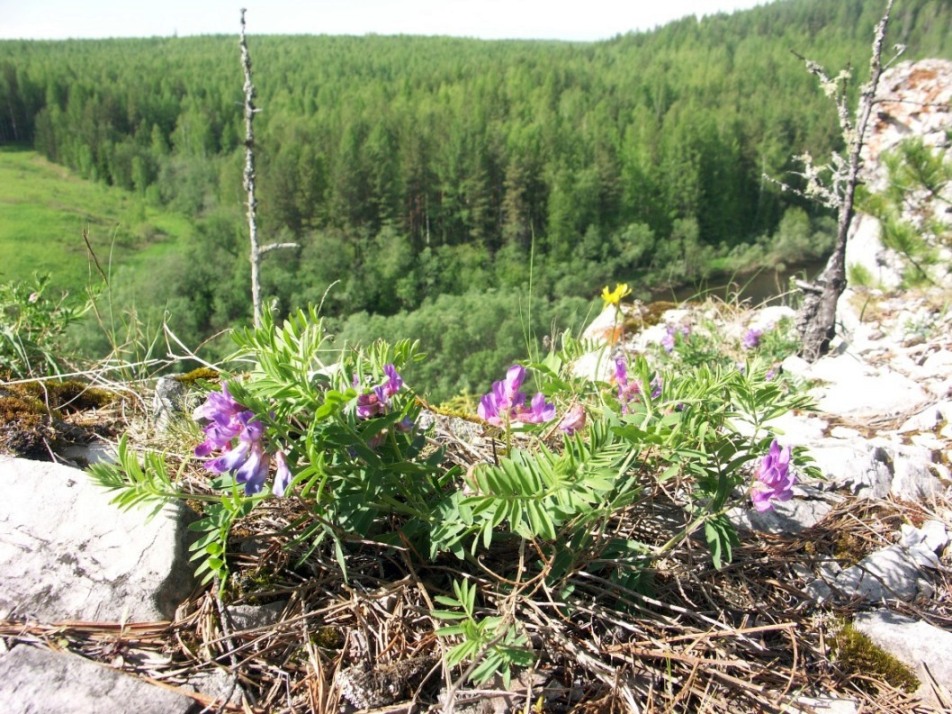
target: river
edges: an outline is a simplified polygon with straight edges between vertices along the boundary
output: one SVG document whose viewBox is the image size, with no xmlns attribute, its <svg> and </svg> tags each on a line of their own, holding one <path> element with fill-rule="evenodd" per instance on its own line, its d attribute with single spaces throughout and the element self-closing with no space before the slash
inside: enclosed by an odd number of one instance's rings
<svg viewBox="0 0 952 714">
<path fill-rule="evenodd" d="M 713 277 L 701 283 L 651 291 L 651 301 L 664 300 L 678 302 L 714 297 L 727 301 L 740 300 L 749 301 L 752 305 L 769 304 L 782 304 L 790 302 L 791 290 L 790 284 L 792 278 L 814 280 L 825 267 L 826 260 L 791 266 L 785 266 L 779 270 L 764 269 L 756 272 L 742 275 Z"/>
</svg>

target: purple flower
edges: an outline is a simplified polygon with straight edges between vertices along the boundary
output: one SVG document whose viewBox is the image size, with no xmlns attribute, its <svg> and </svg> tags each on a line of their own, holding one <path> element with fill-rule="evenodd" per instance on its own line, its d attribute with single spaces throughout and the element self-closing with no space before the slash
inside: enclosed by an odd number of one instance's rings
<svg viewBox="0 0 952 714">
<path fill-rule="evenodd" d="M 362 394 L 357 397 L 357 401 L 356 414 L 359 419 L 368 419 L 383 413 L 384 404 L 381 403 L 380 396 L 375 390 L 368 393 Z"/>
<path fill-rule="evenodd" d="M 675 346 L 675 336 L 673 327 L 668 326 L 665 336 L 661 339 L 660 343 L 664 350 L 669 353 L 672 352 Z"/>
<path fill-rule="evenodd" d="M 677 335 L 686 336 L 690 334 L 690 327 L 685 325 L 678 326 L 668 325 L 666 329 L 666 335 L 659 341 L 664 350 L 669 353 L 673 351 L 676 345 Z"/>
<path fill-rule="evenodd" d="M 234 400 L 228 389 L 227 381 L 221 385 L 221 392 L 210 392 L 207 396 L 205 402 L 194 410 L 193 415 L 194 419 L 199 420 L 203 419 L 223 424 L 227 424 L 240 412 L 244 410 L 243 406 Z"/>
<path fill-rule="evenodd" d="M 528 408 L 524 407 L 526 396 L 520 389 L 526 375 L 524 368 L 518 365 L 508 368 L 506 378 L 493 383 L 491 390 L 481 398 L 477 411 L 480 418 L 495 426 L 502 426 L 511 421 L 526 423 L 542 423 L 555 418 L 555 407 L 545 402 L 544 396 L 541 392 L 536 394 Z"/>
<path fill-rule="evenodd" d="M 244 464 L 249 455 L 251 446 L 251 442 L 245 441 L 241 441 L 237 446 L 226 451 L 219 457 L 205 462 L 205 467 L 212 472 L 220 474 L 235 470 Z"/>
<path fill-rule="evenodd" d="M 235 473 L 235 481 L 245 486 L 245 495 L 253 495 L 261 491 L 267 478 L 270 465 L 270 457 L 263 449 L 259 442 L 255 442 L 251 446 L 247 457 Z"/>
<path fill-rule="evenodd" d="M 227 383 L 222 383 L 222 392 L 213 392 L 209 393 L 204 403 L 194 410 L 193 416 L 197 420 L 205 420 L 209 423 L 204 427 L 205 440 L 195 448 L 195 454 L 202 457 L 210 455 L 214 451 L 226 448 L 235 437 L 239 436 L 246 427 L 247 419 L 242 419 L 243 413 L 251 414 L 229 394 Z"/>
<path fill-rule="evenodd" d="M 743 337 L 742 344 L 745 349 L 749 350 L 757 348 L 759 346 L 761 339 L 763 333 L 761 329 L 755 328 L 750 328 Z"/>
<path fill-rule="evenodd" d="M 205 402 L 194 411 L 195 418 L 209 421 L 204 428 L 206 438 L 195 450 L 196 455 L 202 457 L 209 456 L 214 452 L 221 452 L 219 456 L 205 461 L 205 466 L 208 470 L 218 474 L 234 472 L 236 482 L 244 484 L 246 495 L 252 495 L 261 491 L 267 478 L 270 466 L 270 457 L 264 446 L 264 424 L 255 418 L 254 413 L 236 401 L 227 390 L 227 384 L 223 384 L 221 392 L 210 393 Z M 278 459 L 279 471 L 275 485 L 275 491 L 279 496 L 285 490 L 289 474 L 283 455 Z"/>
<path fill-rule="evenodd" d="M 557 428 L 564 433 L 571 436 L 586 425 L 586 413 L 582 405 L 577 403 L 568 410 L 560 421 Z"/>
<path fill-rule="evenodd" d="M 629 381 L 628 376 L 627 365 L 623 357 L 617 357 L 615 363 L 615 380 L 622 414 L 627 414 L 629 405 L 633 399 L 642 394 L 642 385 L 638 380 Z M 661 396 L 663 384 L 660 376 L 655 375 L 650 384 L 650 398 L 655 399 Z"/>
<path fill-rule="evenodd" d="M 791 452 L 789 447 L 781 448 L 775 438 L 771 444 L 767 454 L 763 457 L 755 470 L 755 479 L 751 492 L 751 498 L 755 509 L 761 512 L 771 510 L 774 506 L 773 501 L 786 501 L 792 497 L 792 488 L 796 482 L 796 476 L 790 472 L 789 465 Z"/>
<path fill-rule="evenodd" d="M 396 370 L 394 364 L 388 364 L 384 366 L 384 371 L 387 376 L 387 381 L 383 386 L 384 392 L 388 398 L 394 395 L 402 387 L 404 383 L 402 378 Z"/>
<path fill-rule="evenodd" d="M 550 421 L 555 417 L 556 411 L 554 405 L 547 403 L 543 394 L 540 392 L 534 396 L 528 409 L 522 408 L 514 411 L 512 415 L 513 421 L 538 424 Z"/>
<path fill-rule="evenodd" d="M 273 493 L 279 497 L 283 497 L 294 476 L 288 466 L 284 452 L 279 450 L 275 454 L 275 461 L 277 466 L 276 473 L 273 485 Z"/>
<path fill-rule="evenodd" d="M 384 371 L 387 377 L 386 381 L 382 384 L 373 388 L 371 392 L 359 395 L 357 399 L 356 413 L 359 419 L 367 419 L 387 413 L 389 406 L 390 398 L 400 390 L 404 383 L 402 378 L 396 370 L 393 364 L 384 365 Z M 354 387 L 358 386 L 357 378 L 354 377 Z"/>
</svg>

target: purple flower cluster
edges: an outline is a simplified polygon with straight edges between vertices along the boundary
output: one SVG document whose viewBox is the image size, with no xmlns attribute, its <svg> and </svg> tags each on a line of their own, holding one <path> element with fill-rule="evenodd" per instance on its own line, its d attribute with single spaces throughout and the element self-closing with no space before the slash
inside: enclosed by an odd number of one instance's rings
<svg viewBox="0 0 952 714">
<path fill-rule="evenodd" d="M 762 329 L 756 328 L 750 328 L 745 334 L 742 340 L 743 349 L 751 350 L 756 348 L 759 346 L 763 333 Z"/>
<path fill-rule="evenodd" d="M 677 335 L 679 334 L 685 337 L 690 334 L 690 327 L 684 325 L 680 326 L 668 325 L 667 327 L 665 336 L 661 339 L 660 344 L 666 352 L 670 353 L 675 349 Z"/>
<path fill-rule="evenodd" d="M 387 377 L 385 382 L 368 392 L 357 397 L 357 406 L 356 411 L 358 419 L 368 419 L 388 412 L 390 400 L 402 387 L 404 382 L 393 364 L 386 364 L 383 369 Z"/>
<path fill-rule="evenodd" d="M 751 498 L 755 509 L 760 512 L 771 510 L 774 506 L 773 501 L 788 501 L 792 496 L 792 488 L 796 482 L 796 476 L 790 471 L 789 466 L 791 452 L 789 447 L 781 448 L 778 442 L 774 438 L 766 455 L 762 458 L 755 471 L 755 480 L 751 492 Z"/>
<path fill-rule="evenodd" d="M 493 383 L 491 391 L 483 396 L 477 409 L 478 415 L 487 422 L 496 426 L 504 426 L 513 422 L 538 424 L 552 420 L 556 414 L 554 405 L 547 403 L 543 394 L 539 392 L 533 397 L 529 407 L 525 406 L 526 396 L 520 389 L 526 375 L 525 369 L 517 364 L 507 370 L 506 378 Z"/>
<path fill-rule="evenodd" d="M 268 476 L 270 468 L 271 456 L 264 447 L 263 439 L 264 425 L 254 418 L 254 413 L 236 401 L 228 390 L 227 383 L 223 383 L 221 392 L 211 392 L 205 402 L 194 411 L 194 419 L 208 421 L 204 428 L 205 440 L 195 448 L 195 456 L 206 457 L 217 451 L 222 452 L 219 456 L 207 460 L 204 467 L 215 473 L 234 472 L 235 481 L 244 485 L 246 495 L 252 495 L 261 491 Z M 279 451 L 274 455 L 277 469 L 272 491 L 278 496 L 283 496 L 292 476 L 283 453 Z"/>
<path fill-rule="evenodd" d="M 627 364 L 623 357 L 617 357 L 615 361 L 615 372 L 614 379 L 618 392 L 618 399 L 621 405 L 621 414 L 628 414 L 628 404 L 642 393 L 642 384 L 637 380 L 629 380 Z M 662 380 L 656 375 L 651 382 L 651 391 L 650 395 L 652 399 L 656 399 L 662 394 Z"/>
</svg>

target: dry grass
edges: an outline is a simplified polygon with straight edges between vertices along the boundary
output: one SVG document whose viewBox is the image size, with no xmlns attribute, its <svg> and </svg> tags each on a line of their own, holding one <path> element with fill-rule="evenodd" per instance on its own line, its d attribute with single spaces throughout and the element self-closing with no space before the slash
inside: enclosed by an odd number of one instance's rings
<svg viewBox="0 0 952 714">
<path fill-rule="evenodd" d="M 225 595 L 212 588 L 196 594 L 170 623 L 2 623 L 0 633 L 6 640 L 71 651 L 190 695 L 210 711 L 332 712 L 347 704 L 341 693 L 363 678 L 382 678 L 393 684 L 393 702 L 378 711 L 483 711 L 464 707 L 484 701 L 508 711 L 559 712 L 751 712 L 812 711 L 806 704 L 791 708 L 801 695 L 849 698 L 861 703 L 863 711 L 894 712 L 928 711 L 899 687 L 831 658 L 831 643 L 856 606 L 846 602 L 817 608 L 805 594 L 802 573 L 835 558 L 847 563 L 887 544 L 901 522 L 918 523 L 930 516 L 922 507 L 892 502 L 849 504 L 838 508 L 815 527 L 796 535 L 748 535 L 726 568 L 715 571 L 703 545 L 689 539 L 653 566 L 651 594 L 622 588 L 586 571 L 575 577 L 571 607 L 540 579 L 522 592 L 517 615 L 538 657 L 537 667 L 505 688 L 500 683 L 475 689 L 441 664 L 447 644 L 435 636 L 431 597 L 445 593 L 451 576 L 479 581 L 488 608 L 504 602 L 507 592 L 491 558 L 479 574 L 452 558 L 424 565 L 405 550 L 362 542 L 348 552 L 349 580 L 345 583 L 333 558 L 319 550 L 302 559 L 284 547 L 295 512 L 289 503 L 274 502 L 240 525 L 232 542 L 233 583 Z M 617 528 L 647 540 L 670 533 L 670 521 L 681 516 L 660 490 L 624 515 Z M 943 627 L 952 626 L 949 577 L 943 572 L 933 600 L 895 606 L 901 611 Z M 234 623 L 235 605 L 277 603 L 281 613 L 275 622 L 243 629 Z M 218 700 L 190 691 L 187 682 L 216 670 L 228 685 Z"/>
</svg>

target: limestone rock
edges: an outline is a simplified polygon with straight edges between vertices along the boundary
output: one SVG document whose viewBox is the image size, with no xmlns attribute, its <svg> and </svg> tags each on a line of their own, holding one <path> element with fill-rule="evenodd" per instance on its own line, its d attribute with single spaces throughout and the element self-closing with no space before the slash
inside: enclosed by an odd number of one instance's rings
<svg viewBox="0 0 952 714">
<path fill-rule="evenodd" d="M 0 656 L 0 709 L 6 714 L 121 714 L 134 712 L 138 714 L 192 714 L 201 710 L 202 706 L 188 697 L 135 678 L 75 655 L 20 645 Z"/>
<path fill-rule="evenodd" d="M 833 587 L 847 597 L 854 597 L 873 602 L 892 600 L 913 601 L 919 594 L 932 595 L 932 586 L 922 575 L 917 559 L 910 554 L 908 550 L 897 544 L 872 553 L 855 566 L 844 569 L 835 579 Z"/>
<path fill-rule="evenodd" d="M 946 630 L 884 609 L 857 614 L 853 623 L 855 628 L 912 669 L 922 684 L 917 694 L 926 702 L 940 710 L 942 704 L 933 691 L 933 685 L 943 688 L 946 701 L 952 700 L 952 634 Z"/>
<path fill-rule="evenodd" d="M 888 185 L 889 173 L 881 156 L 913 136 L 938 153 L 949 149 L 949 131 L 952 127 L 952 61 L 930 59 L 916 62 L 901 62 L 886 70 L 881 77 L 877 95 L 876 115 L 864 145 L 862 178 L 873 192 L 882 192 Z M 877 220 L 869 216 L 857 215 L 847 243 L 846 265 L 860 265 L 885 288 L 893 289 L 902 283 L 903 261 L 896 251 L 884 247 L 880 237 L 881 229 Z M 924 227 L 937 218 L 948 223 L 948 217 L 943 213 L 952 195 L 952 186 L 946 186 L 942 196 L 935 197 L 926 191 L 910 191 L 904 203 L 902 219 L 918 227 Z M 950 276 L 940 269 L 931 272 L 931 279 L 949 286 Z M 943 261 L 949 258 L 949 250 L 940 244 L 936 246 Z"/>
<path fill-rule="evenodd" d="M 62 620 L 112 621 L 153 621 L 173 618 L 176 607 L 189 595 L 193 587 L 192 567 L 187 558 L 187 527 L 191 513 L 179 504 L 165 507 L 149 521 L 147 509 L 120 510 L 109 502 L 109 495 L 92 482 L 86 473 L 61 465 L 0 456 L 0 471 L 4 484 L 4 501 L 0 516 L 0 615 L 50 622 Z"/>
</svg>

